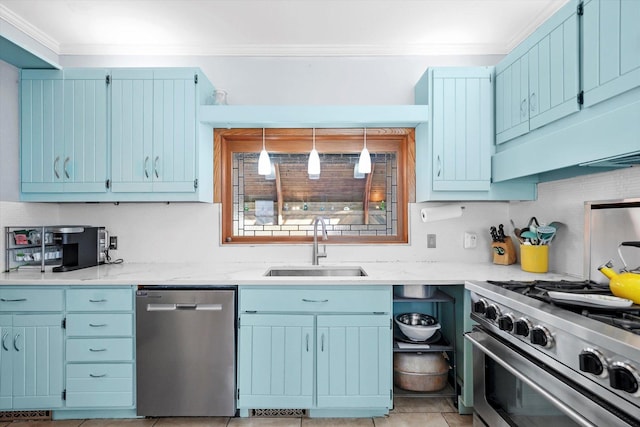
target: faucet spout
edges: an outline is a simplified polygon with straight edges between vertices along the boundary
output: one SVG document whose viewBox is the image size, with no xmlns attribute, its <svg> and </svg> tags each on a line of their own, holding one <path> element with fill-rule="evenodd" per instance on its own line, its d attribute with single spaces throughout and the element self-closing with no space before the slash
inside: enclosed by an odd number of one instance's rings
<svg viewBox="0 0 640 427">
<path fill-rule="evenodd" d="M 319 265 L 319 258 L 323 258 L 327 257 L 326 250 L 326 245 L 323 252 L 319 254 L 318 245 L 318 223 L 322 224 L 321 225 L 322 235 L 322 240 L 326 241 L 328 238 L 325 218 L 318 216 L 313 219 L 313 250 L 312 265 Z"/>
</svg>

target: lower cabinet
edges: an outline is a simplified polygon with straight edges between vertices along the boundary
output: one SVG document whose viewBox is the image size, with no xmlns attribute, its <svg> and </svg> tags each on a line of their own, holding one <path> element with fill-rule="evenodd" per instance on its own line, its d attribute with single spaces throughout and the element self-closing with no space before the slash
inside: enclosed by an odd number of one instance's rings
<svg viewBox="0 0 640 427">
<path fill-rule="evenodd" d="M 62 406 L 63 377 L 62 373 L 63 351 L 62 314 L 16 314 L 0 316 L 1 339 L 0 362 L 0 409 L 21 409 L 54 408 Z"/>
<path fill-rule="evenodd" d="M 266 289 L 262 287 L 240 287 L 239 309 L 240 313 L 238 355 L 238 408 L 245 417 L 250 409 L 295 409 L 326 410 L 323 415 L 330 416 L 331 411 L 357 410 L 387 413 L 392 403 L 392 360 L 391 287 L 382 286 L 360 290 L 356 293 L 346 287 L 322 287 Z M 278 301 L 258 298 L 263 292 L 280 293 Z M 347 308 L 350 298 L 355 298 L 351 308 Z M 291 307 L 289 314 L 286 307 Z"/>
</svg>

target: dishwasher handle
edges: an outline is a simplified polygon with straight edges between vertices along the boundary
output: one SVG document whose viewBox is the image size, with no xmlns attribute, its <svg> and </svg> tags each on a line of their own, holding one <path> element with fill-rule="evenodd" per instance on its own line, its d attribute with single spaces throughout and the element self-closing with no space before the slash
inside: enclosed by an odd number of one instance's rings
<svg viewBox="0 0 640 427">
<path fill-rule="evenodd" d="M 184 310 L 207 311 L 222 311 L 222 304 L 208 304 L 186 303 L 177 303 L 173 304 L 147 304 L 147 311 L 171 311 Z"/>
</svg>

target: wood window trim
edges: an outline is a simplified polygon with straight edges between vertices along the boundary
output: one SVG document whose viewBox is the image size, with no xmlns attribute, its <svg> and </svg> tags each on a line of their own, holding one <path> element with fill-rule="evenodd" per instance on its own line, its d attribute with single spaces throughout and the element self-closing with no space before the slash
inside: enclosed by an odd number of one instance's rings
<svg viewBox="0 0 640 427">
<path fill-rule="evenodd" d="M 259 152 L 262 148 L 262 128 L 237 128 L 229 129 L 215 128 L 214 133 L 214 203 L 222 203 L 222 218 L 221 239 L 223 244 L 241 244 L 308 243 L 312 242 L 312 236 L 233 236 L 232 152 Z M 367 133 L 367 147 L 370 152 L 383 151 L 396 151 L 398 168 L 397 185 L 397 236 L 330 236 L 326 244 L 408 244 L 408 204 L 415 201 L 415 128 L 368 128 Z M 318 152 L 343 153 L 360 153 L 363 145 L 363 128 L 321 129 L 316 128 L 316 148 Z M 267 149 L 269 153 L 308 153 L 312 147 L 312 129 L 281 129 L 267 128 L 266 133 Z"/>
</svg>

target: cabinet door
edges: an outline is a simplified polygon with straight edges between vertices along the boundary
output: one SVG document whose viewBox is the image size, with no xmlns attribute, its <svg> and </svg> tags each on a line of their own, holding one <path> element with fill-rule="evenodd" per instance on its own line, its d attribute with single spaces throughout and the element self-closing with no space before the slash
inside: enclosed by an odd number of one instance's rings
<svg viewBox="0 0 640 427">
<path fill-rule="evenodd" d="M 432 105 L 433 177 L 433 191 L 486 191 L 490 189 L 491 171 L 491 150 L 493 143 L 492 108 L 493 102 L 491 76 L 491 69 L 477 67 L 475 68 L 441 68 L 433 69 L 432 81 L 433 95 Z"/>
<path fill-rule="evenodd" d="M 112 74 L 111 130 L 112 192 L 151 192 L 153 185 L 153 71 L 148 69 L 136 70 L 114 70 Z"/>
<path fill-rule="evenodd" d="M 238 408 L 309 408 L 313 405 L 314 315 L 242 314 L 240 318 L 238 354 L 238 387 L 239 391 Z"/>
<path fill-rule="evenodd" d="M 153 157 L 152 161 L 153 187 L 153 192 L 195 192 L 196 166 L 196 78 L 193 70 L 184 69 L 170 70 L 154 70 L 153 93 Z"/>
<path fill-rule="evenodd" d="M 13 374 L 13 382 L 12 389 L 14 409 L 43 408 L 53 408 L 62 406 L 63 376 L 63 348 L 62 315 L 13 315 L 13 338 L 7 343 L 12 350 Z"/>
<path fill-rule="evenodd" d="M 496 68 L 496 98 L 495 105 L 497 118 L 496 123 L 496 143 L 500 144 L 528 132 L 529 128 L 529 55 L 525 54 L 515 59 L 506 58 L 509 63 L 500 63 Z"/>
<path fill-rule="evenodd" d="M 583 52 L 582 57 L 582 84 L 584 92 L 584 104 L 586 108 L 636 87 L 640 86 L 640 55 L 639 51 L 640 41 L 640 3 L 636 0 L 586 0 L 584 4 L 584 13 L 582 25 Z"/>
<path fill-rule="evenodd" d="M 64 110 L 63 87 L 63 75 L 61 71 L 27 70 L 21 73 L 21 192 L 62 192 L 64 182 L 62 169 L 64 158 L 64 131 L 63 114 Z"/>
<path fill-rule="evenodd" d="M 528 52 L 529 78 L 529 129 L 533 130 L 553 121 L 578 111 L 579 105 L 577 97 L 579 90 L 578 54 L 579 50 L 578 39 L 578 16 L 574 5 L 569 5 L 557 13 L 544 23 L 545 34 L 538 40 Z"/>
<path fill-rule="evenodd" d="M 388 315 L 318 315 L 317 320 L 316 344 L 317 348 L 317 406 L 326 408 L 390 407 L 391 402 L 392 354 L 391 317 Z"/>
<path fill-rule="evenodd" d="M 13 336 L 12 331 L 12 316 L 8 315 L 2 315 L 0 318 L 0 409 L 3 410 L 12 408 L 12 394 L 13 392 L 12 387 L 13 365 L 11 348 Z"/>
</svg>

